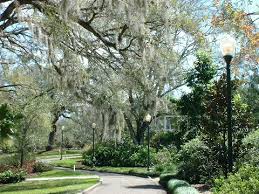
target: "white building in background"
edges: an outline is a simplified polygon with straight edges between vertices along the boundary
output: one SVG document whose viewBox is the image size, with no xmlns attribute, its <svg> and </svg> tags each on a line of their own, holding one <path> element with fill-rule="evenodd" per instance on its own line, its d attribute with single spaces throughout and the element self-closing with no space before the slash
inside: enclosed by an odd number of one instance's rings
<svg viewBox="0 0 259 194">
<path fill-rule="evenodd" d="M 165 116 L 161 116 L 155 119 L 154 121 L 153 128 L 160 131 L 160 130 L 167 131 L 173 131 L 178 129 L 181 122 L 183 118 L 184 117 L 180 116 L 167 115 Z"/>
</svg>

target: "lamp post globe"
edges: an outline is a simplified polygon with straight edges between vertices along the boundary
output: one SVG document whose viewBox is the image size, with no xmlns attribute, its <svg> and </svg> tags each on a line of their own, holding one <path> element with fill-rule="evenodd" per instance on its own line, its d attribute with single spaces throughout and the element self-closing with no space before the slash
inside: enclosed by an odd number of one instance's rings
<svg viewBox="0 0 259 194">
<path fill-rule="evenodd" d="M 236 43 L 235 39 L 231 36 L 229 35 L 227 35 L 221 40 L 220 45 L 222 54 L 224 59 L 226 63 L 227 79 L 227 94 L 226 98 L 227 102 L 227 133 L 228 155 L 227 153 L 228 158 L 227 161 L 228 171 L 231 172 L 233 171 L 233 149 L 232 136 L 233 132 L 232 127 L 232 111 L 231 92 L 231 69 L 230 65 L 234 55 L 235 51 Z"/>
<path fill-rule="evenodd" d="M 233 57 L 235 53 L 236 41 L 233 37 L 229 35 L 225 35 L 220 41 L 220 48 L 223 56 L 225 56 L 229 55 Z"/>
<path fill-rule="evenodd" d="M 145 122 L 150 123 L 152 118 L 150 114 L 147 114 L 144 119 Z"/>
</svg>

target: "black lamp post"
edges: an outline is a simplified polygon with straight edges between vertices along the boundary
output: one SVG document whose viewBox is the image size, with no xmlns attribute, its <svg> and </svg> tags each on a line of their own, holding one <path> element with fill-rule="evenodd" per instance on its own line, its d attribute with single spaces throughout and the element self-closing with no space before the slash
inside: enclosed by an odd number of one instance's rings
<svg viewBox="0 0 259 194">
<path fill-rule="evenodd" d="M 92 123 L 92 144 L 93 142 L 92 146 L 93 150 L 92 160 L 93 168 L 95 165 L 95 132 L 96 124 L 94 123 Z"/>
<path fill-rule="evenodd" d="M 148 135 L 147 134 L 148 138 L 147 136 L 148 140 L 148 156 L 147 167 L 147 171 L 150 171 L 150 123 L 152 118 L 150 114 L 147 114 L 144 119 L 144 121 L 147 125 Z"/>
<path fill-rule="evenodd" d="M 233 171 L 233 149 L 232 136 L 233 132 L 232 127 L 232 113 L 231 86 L 231 69 L 230 65 L 233 58 L 234 53 L 235 49 L 235 41 L 232 37 L 228 36 L 221 40 L 221 48 L 224 59 L 226 63 L 227 77 L 227 122 L 227 127 L 228 151 L 228 171 L 231 172 Z"/>
<path fill-rule="evenodd" d="M 60 154 L 60 160 L 64 159 L 63 158 L 63 143 L 64 137 L 63 139 L 64 126 L 62 126 L 61 129 L 61 143 L 60 152 L 61 156 Z"/>
</svg>

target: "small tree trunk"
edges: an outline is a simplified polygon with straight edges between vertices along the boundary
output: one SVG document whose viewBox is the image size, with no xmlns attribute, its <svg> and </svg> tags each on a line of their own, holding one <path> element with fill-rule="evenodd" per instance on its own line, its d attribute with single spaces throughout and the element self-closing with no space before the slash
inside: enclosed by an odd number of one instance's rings
<svg viewBox="0 0 259 194">
<path fill-rule="evenodd" d="M 48 140 L 48 144 L 46 148 L 46 151 L 48 151 L 52 150 L 54 145 L 55 136 L 57 129 L 56 131 L 56 126 L 55 129 L 52 130 L 49 134 Z"/>
<path fill-rule="evenodd" d="M 138 127 L 137 130 L 136 136 L 137 144 L 139 145 L 143 145 L 144 141 L 144 129 L 142 127 Z"/>
<path fill-rule="evenodd" d="M 147 126 L 146 125 L 142 120 L 143 119 L 138 119 L 137 121 L 136 119 L 137 127 L 136 137 L 138 145 L 143 145 L 144 143 L 144 137 L 145 131 Z"/>
<path fill-rule="evenodd" d="M 53 149 L 55 137 L 57 131 L 57 127 L 56 122 L 58 121 L 59 117 L 60 116 L 56 115 L 54 120 L 52 122 L 52 130 L 49 134 L 48 141 L 48 145 L 46 147 L 46 151 L 49 151 Z"/>
<path fill-rule="evenodd" d="M 22 131 L 20 143 L 20 150 L 19 148 L 20 152 L 20 167 L 22 168 L 24 164 L 25 153 L 26 145 L 27 147 L 26 140 L 27 132 L 27 128 L 24 128 Z"/>
<path fill-rule="evenodd" d="M 22 169 L 24 162 L 24 149 L 22 146 L 21 151 L 20 155 L 21 153 L 20 158 L 20 166 Z"/>
</svg>

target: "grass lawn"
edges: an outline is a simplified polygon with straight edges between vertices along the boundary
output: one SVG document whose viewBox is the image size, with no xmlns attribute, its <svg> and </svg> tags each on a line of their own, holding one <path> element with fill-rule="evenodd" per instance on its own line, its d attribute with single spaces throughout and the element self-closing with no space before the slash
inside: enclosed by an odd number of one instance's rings
<svg viewBox="0 0 259 194">
<path fill-rule="evenodd" d="M 72 194 L 77 193 L 82 190 L 86 189 L 97 183 L 100 180 L 96 179 L 91 179 L 85 180 L 81 179 L 83 180 L 67 180 L 43 181 L 23 182 L 14 184 L 2 185 L 0 187 L 0 193 L 3 194 L 51 194 L 49 193 L 56 194 Z"/>
<path fill-rule="evenodd" d="M 73 176 L 78 176 L 83 175 L 81 176 L 85 176 L 88 174 L 84 174 L 79 172 L 70 171 L 60 170 L 50 170 L 52 171 L 43 172 L 32 177 L 30 178 L 36 178 L 51 177 L 58 177 Z"/>
<path fill-rule="evenodd" d="M 128 174 L 140 176 L 158 176 L 161 174 L 153 172 L 152 171 L 148 172 L 146 167 L 106 167 L 91 167 L 83 165 L 80 163 L 82 159 L 74 158 L 76 159 L 67 159 L 56 161 L 51 162 L 52 165 L 56 166 L 69 168 L 73 168 L 74 165 L 76 165 L 76 169 L 94 170 L 102 172 L 110 172 L 115 173 Z"/>
<path fill-rule="evenodd" d="M 81 159 L 79 158 L 71 158 L 73 159 L 68 159 L 53 161 L 49 164 L 51 164 L 55 166 L 65 167 L 69 168 L 73 168 L 74 165 L 78 166 L 79 164 L 80 166 Z"/>
<path fill-rule="evenodd" d="M 94 167 L 83 166 L 82 164 L 82 168 L 85 169 L 90 170 L 94 170 L 102 172 L 106 172 L 117 173 L 133 175 L 146 177 L 149 176 L 155 177 L 160 175 L 161 174 L 153 171 L 152 170 L 152 169 L 149 171 L 148 172 L 146 167 L 108 167 Z"/>
<path fill-rule="evenodd" d="M 59 150 L 51 150 L 53 151 L 48 151 L 36 154 L 38 155 L 36 156 L 47 156 L 60 155 L 60 154 Z M 82 150 L 64 150 L 64 155 L 75 154 L 82 154 Z"/>
<path fill-rule="evenodd" d="M 134 172 L 139 173 L 147 173 L 147 171 L 148 173 L 147 168 L 141 167 L 111 167 L 107 166 L 109 167 L 97 167 L 91 168 L 93 167 L 87 167 L 90 169 L 100 171 L 107 172 L 122 173 Z"/>
</svg>

